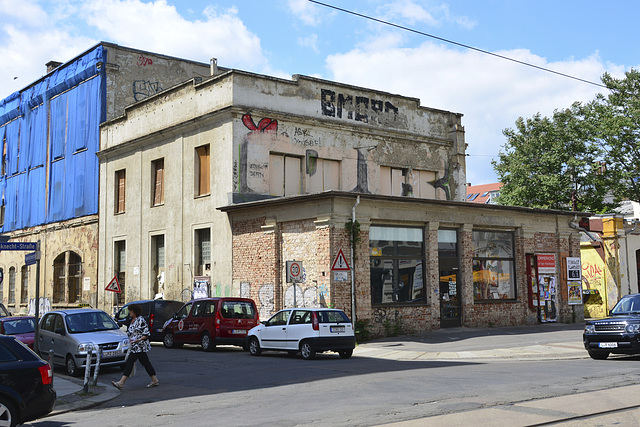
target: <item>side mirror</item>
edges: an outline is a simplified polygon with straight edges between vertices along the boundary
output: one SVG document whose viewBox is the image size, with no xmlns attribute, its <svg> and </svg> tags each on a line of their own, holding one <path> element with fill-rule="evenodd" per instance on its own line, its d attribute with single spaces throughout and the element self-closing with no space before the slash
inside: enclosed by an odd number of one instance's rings
<svg viewBox="0 0 640 427">
<path fill-rule="evenodd" d="M 261 321 L 260 323 L 266 326 L 268 326 L 268 321 Z"/>
<path fill-rule="evenodd" d="M 178 320 L 179 318 L 177 313 L 174 313 L 172 317 L 174 320 Z"/>
</svg>

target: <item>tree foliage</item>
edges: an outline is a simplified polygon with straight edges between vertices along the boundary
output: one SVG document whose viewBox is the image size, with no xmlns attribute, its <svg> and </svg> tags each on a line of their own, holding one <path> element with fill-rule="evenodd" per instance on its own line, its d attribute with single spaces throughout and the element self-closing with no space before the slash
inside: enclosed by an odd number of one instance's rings
<svg viewBox="0 0 640 427">
<path fill-rule="evenodd" d="M 586 104 L 574 103 L 570 108 L 555 110 L 551 117 L 542 117 L 539 113 L 528 119 L 519 118 L 514 129 L 505 129 L 503 132 L 507 140 L 497 158 L 492 163 L 502 185 L 498 204 L 552 209 L 586 211 L 602 213 L 612 210 L 620 199 L 640 200 L 640 90 L 640 73 L 632 69 L 620 80 L 605 74 L 601 79 L 609 91 L 608 95 L 598 94 L 595 99 Z"/>
</svg>

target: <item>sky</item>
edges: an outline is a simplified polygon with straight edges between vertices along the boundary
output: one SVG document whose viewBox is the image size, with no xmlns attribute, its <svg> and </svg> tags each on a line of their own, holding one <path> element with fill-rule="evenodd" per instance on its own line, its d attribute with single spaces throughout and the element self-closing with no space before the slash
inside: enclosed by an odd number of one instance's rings
<svg viewBox="0 0 640 427">
<path fill-rule="evenodd" d="M 101 41 L 207 63 L 215 56 L 220 66 L 286 78 L 301 74 L 420 99 L 421 106 L 463 114 L 467 152 L 467 182 L 476 185 L 498 182 L 491 163 L 506 143 L 502 130 L 515 127 L 517 117 L 550 116 L 554 110 L 569 107 L 574 101 L 587 102 L 607 90 L 599 85 L 605 71 L 618 78 L 631 69 L 640 69 L 640 45 L 636 29 L 640 3 L 635 0 L 421 0 L 321 0 L 325 3 L 417 31 L 407 31 L 304 0 L 0 0 L 0 100 L 46 74 L 45 64 L 51 60 L 66 62 Z M 545 68 L 592 83 L 588 83 L 538 69 Z M 496 54 L 530 64 L 536 68 L 499 58 Z"/>
</svg>

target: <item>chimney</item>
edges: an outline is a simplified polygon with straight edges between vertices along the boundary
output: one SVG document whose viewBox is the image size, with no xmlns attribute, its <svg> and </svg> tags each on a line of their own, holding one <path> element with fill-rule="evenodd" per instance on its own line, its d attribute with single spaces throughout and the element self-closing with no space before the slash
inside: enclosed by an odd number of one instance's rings
<svg viewBox="0 0 640 427">
<path fill-rule="evenodd" d="M 219 73 L 218 72 L 217 62 L 217 58 L 211 58 L 210 61 L 210 72 L 211 76 L 214 76 Z"/>
<path fill-rule="evenodd" d="M 49 62 L 45 64 L 47 68 L 47 73 L 49 73 L 57 68 L 62 64 L 61 62 L 53 61 L 49 61 Z"/>
</svg>

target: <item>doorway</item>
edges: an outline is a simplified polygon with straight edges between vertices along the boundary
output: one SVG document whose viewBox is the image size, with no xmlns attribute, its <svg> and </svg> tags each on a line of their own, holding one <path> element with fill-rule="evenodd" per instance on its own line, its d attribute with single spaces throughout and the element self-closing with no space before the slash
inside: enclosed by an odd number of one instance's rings
<svg viewBox="0 0 640 427">
<path fill-rule="evenodd" d="M 458 231 L 453 229 L 440 229 L 438 233 L 439 276 L 440 316 L 440 328 L 457 327 L 461 326 L 461 299 L 459 285 Z"/>
</svg>

